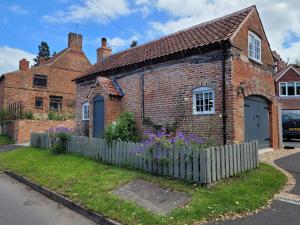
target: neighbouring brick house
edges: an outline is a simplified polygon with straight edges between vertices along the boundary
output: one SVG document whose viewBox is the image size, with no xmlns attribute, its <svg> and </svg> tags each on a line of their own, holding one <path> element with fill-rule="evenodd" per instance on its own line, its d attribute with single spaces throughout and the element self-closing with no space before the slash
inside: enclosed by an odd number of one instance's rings
<svg viewBox="0 0 300 225">
<path fill-rule="evenodd" d="M 48 111 L 57 111 L 61 113 L 74 113 L 75 109 L 75 94 L 76 90 L 75 85 L 72 80 L 77 77 L 91 65 L 89 61 L 82 50 L 82 35 L 73 33 L 68 33 L 68 47 L 61 51 L 47 60 L 41 60 L 38 65 L 30 68 L 29 63 L 26 59 L 19 60 L 19 70 L 3 74 L 0 79 L 0 108 L 11 108 L 14 110 L 19 107 L 24 112 L 31 112 L 37 117 L 47 118 Z M 21 102 L 21 106 L 17 103 Z"/>
<path fill-rule="evenodd" d="M 278 148 L 279 144 L 278 125 L 278 110 L 273 75 L 274 59 L 260 18 L 255 5 L 245 9 L 217 19 L 203 23 L 133 48 L 111 55 L 111 49 L 107 46 L 106 39 L 102 38 L 102 46 L 97 51 L 97 63 L 91 67 L 75 80 L 77 86 L 76 117 L 77 127 L 81 134 L 85 133 L 84 124 L 88 124 L 90 136 L 97 137 L 103 135 L 104 127 L 117 119 L 121 112 L 128 111 L 134 112 L 138 126 L 141 131 L 150 128 L 146 120 L 158 124 L 171 124 L 176 122 L 180 130 L 189 133 L 195 133 L 205 138 L 211 135 L 218 144 L 257 140 L 261 149 L 269 147 Z"/>
</svg>

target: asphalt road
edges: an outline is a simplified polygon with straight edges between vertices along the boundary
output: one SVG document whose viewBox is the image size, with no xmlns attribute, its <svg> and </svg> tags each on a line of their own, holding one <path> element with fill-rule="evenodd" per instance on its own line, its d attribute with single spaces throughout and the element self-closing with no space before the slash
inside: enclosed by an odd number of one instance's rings
<svg viewBox="0 0 300 225">
<path fill-rule="evenodd" d="M 8 144 L 10 145 L 4 145 L 0 146 L 0 153 L 3 152 L 15 150 L 19 148 L 25 147 L 24 146 L 12 144 Z"/>
<path fill-rule="evenodd" d="M 0 225 L 97 225 L 95 223 L 78 214 L 71 210 L 56 203 L 37 192 L 34 191 L 22 184 L 3 174 L 0 174 Z"/>
<path fill-rule="evenodd" d="M 300 204 L 296 204 L 275 200 L 272 204 L 270 208 L 262 211 L 257 214 L 250 216 L 234 220 L 230 220 L 208 223 L 211 225 L 272 225 L 300 225 Z M 293 174 L 296 180 L 296 185 L 292 191 L 291 189 L 291 193 L 295 194 L 300 195 L 300 152 L 280 159 L 275 161 L 276 165 L 277 165 Z"/>
</svg>

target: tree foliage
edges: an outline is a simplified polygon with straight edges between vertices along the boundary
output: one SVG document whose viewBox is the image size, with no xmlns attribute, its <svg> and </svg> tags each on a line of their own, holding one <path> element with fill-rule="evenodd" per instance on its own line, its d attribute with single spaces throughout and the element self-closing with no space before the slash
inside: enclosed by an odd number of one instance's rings
<svg viewBox="0 0 300 225">
<path fill-rule="evenodd" d="M 33 59 L 35 63 L 34 66 L 37 66 L 40 60 L 42 59 L 46 60 L 50 58 L 50 49 L 48 44 L 47 43 L 47 42 L 42 41 L 40 45 L 38 47 L 39 51 L 37 57 Z"/>
<path fill-rule="evenodd" d="M 133 47 L 135 47 L 139 44 L 138 43 L 136 40 L 132 40 L 131 44 L 130 45 L 131 49 Z"/>
</svg>

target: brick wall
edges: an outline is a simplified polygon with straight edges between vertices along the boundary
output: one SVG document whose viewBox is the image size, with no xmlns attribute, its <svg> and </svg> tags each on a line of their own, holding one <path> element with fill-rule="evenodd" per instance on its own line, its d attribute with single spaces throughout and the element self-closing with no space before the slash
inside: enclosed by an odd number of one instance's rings
<svg viewBox="0 0 300 225">
<path fill-rule="evenodd" d="M 75 120 L 61 121 L 37 120 L 15 120 L 17 121 L 12 121 L 8 123 L 3 124 L 1 127 L 2 127 L 1 132 L 8 135 L 13 138 L 16 142 L 17 143 L 24 143 L 29 142 L 30 138 L 30 133 L 35 132 L 44 132 L 51 128 L 58 127 L 56 126 L 62 125 L 69 128 L 75 128 Z"/>
</svg>

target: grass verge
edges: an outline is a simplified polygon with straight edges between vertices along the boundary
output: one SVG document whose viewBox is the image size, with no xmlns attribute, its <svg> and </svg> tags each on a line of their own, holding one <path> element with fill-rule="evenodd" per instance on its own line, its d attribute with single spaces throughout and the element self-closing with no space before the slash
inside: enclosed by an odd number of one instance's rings
<svg viewBox="0 0 300 225">
<path fill-rule="evenodd" d="M 28 147 L 28 148 L 0 154 L 0 171 L 8 169 L 28 178 L 33 181 L 68 197 L 72 200 L 123 224 L 189 224 L 197 221 L 211 218 L 230 213 L 238 213 L 251 211 L 266 204 L 269 199 L 285 184 L 286 178 L 283 174 L 270 165 L 261 164 L 259 169 L 245 173 L 239 176 L 220 183 L 210 189 L 206 189 L 201 187 L 183 182 L 155 176 L 132 170 L 112 166 L 101 163 L 78 156 L 72 155 L 53 155 L 50 151 L 36 149 Z M 191 196 L 191 201 L 185 208 L 175 209 L 169 215 L 165 216 L 156 215 L 138 206 L 131 202 L 122 200 L 110 193 L 110 191 L 120 185 L 131 181 L 137 178 L 147 180 L 175 190 L 188 192 Z"/>
<path fill-rule="evenodd" d="M 5 135 L 0 135 L 0 147 L 1 145 L 14 144 L 14 140 Z"/>
</svg>

